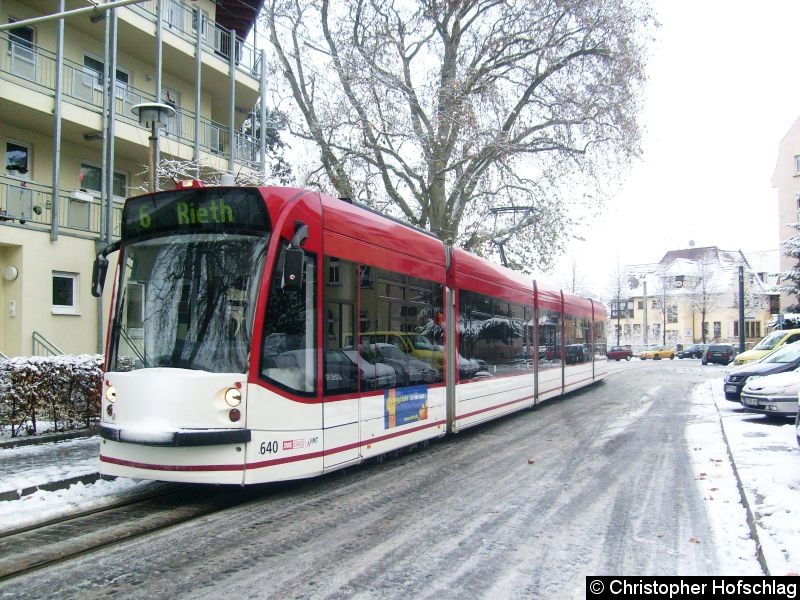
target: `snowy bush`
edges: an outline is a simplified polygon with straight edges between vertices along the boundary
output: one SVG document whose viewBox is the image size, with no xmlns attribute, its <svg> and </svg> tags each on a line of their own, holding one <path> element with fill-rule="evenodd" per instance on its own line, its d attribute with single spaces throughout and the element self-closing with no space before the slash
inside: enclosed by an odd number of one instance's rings
<svg viewBox="0 0 800 600">
<path fill-rule="evenodd" d="M 0 427 L 11 430 L 11 435 L 32 434 L 48 431 L 61 431 L 90 426 L 99 416 L 103 361 L 102 355 L 80 355 L 76 356 L 28 357 L 12 358 L 0 361 Z"/>
</svg>

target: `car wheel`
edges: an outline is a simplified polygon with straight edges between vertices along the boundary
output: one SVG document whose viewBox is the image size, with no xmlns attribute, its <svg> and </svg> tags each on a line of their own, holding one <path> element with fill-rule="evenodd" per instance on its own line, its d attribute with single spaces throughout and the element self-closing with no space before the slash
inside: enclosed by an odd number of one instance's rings
<svg viewBox="0 0 800 600">
<path fill-rule="evenodd" d="M 676 355 L 670 355 L 670 360 L 674 360 L 675 356 Z"/>
<path fill-rule="evenodd" d="M 631 359 L 631 356 L 626 356 L 625 360 L 628 361 L 632 360 Z"/>
</svg>

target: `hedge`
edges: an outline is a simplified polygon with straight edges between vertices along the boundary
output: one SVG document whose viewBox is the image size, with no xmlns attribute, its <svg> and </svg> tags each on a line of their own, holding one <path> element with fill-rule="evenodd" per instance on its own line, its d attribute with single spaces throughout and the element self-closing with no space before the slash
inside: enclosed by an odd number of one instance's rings
<svg viewBox="0 0 800 600">
<path fill-rule="evenodd" d="M 12 437 L 57 431 L 63 431 L 90 427 L 99 420 L 103 367 L 103 355 L 91 355 L 11 358 L 0 361 L 0 428 L 10 429 Z"/>
</svg>

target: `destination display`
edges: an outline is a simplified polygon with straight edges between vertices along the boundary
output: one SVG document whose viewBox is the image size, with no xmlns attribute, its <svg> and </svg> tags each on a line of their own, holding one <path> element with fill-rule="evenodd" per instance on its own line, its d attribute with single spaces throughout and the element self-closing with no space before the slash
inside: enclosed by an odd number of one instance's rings
<svg viewBox="0 0 800 600">
<path fill-rule="evenodd" d="M 223 188 L 208 187 L 185 189 L 133 197 L 126 201 L 122 215 L 122 238 L 127 239 L 164 233 L 177 233 L 182 231 L 201 232 L 213 232 L 234 231 L 264 235 L 270 231 L 269 215 L 262 197 L 256 188 Z"/>
</svg>

